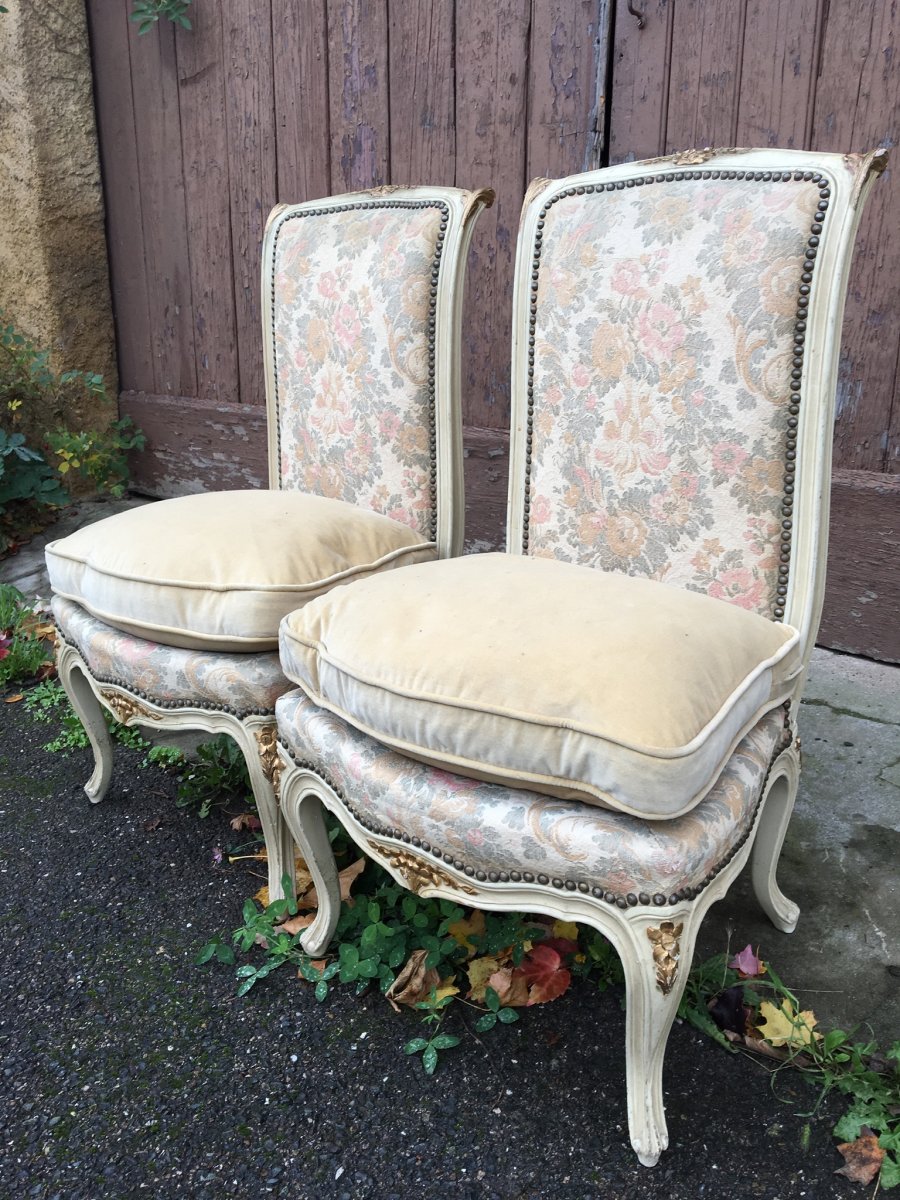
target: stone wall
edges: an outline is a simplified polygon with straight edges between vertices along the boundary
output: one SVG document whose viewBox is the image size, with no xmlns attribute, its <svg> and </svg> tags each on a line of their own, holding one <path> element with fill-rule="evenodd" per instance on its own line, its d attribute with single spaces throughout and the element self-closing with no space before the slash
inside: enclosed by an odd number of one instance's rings
<svg viewBox="0 0 900 1200">
<path fill-rule="evenodd" d="M 55 367 L 103 373 L 110 401 L 107 406 L 89 400 L 65 416 L 68 424 L 82 428 L 101 427 L 114 415 L 118 388 L 101 185 L 84 0 L 54 0 L 54 4 L 7 0 L 8 13 L 0 13 L 0 214 L 0 309 L 41 347 L 51 348 Z"/>
</svg>

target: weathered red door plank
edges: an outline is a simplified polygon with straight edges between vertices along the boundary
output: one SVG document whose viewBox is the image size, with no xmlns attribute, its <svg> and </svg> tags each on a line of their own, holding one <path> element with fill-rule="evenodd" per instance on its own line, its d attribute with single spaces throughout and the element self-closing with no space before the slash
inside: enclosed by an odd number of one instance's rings
<svg viewBox="0 0 900 1200">
<path fill-rule="evenodd" d="M 258 406 L 229 404 L 189 397 L 123 392 L 120 398 L 120 410 L 142 429 L 146 438 L 145 450 L 130 457 L 133 486 L 140 492 L 162 498 L 213 490 L 267 487 L 267 458 L 265 409 Z"/>
<path fill-rule="evenodd" d="M 149 305 L 142 228 L 142 198 L 135 129 L 129 49 L 128 15 L 124 6 L 116 6 L 113 13 L 102 0 L 89 0 L 88 9 L 98 129 L 103 176 L 111 283 L 117 339 L 120 387 L 153 391 L 155 386 L 150 334 Z"/>
<path fill-rule="evenodd" d="M 390 183 L 387 4 L 382 0 L 332 0 L 328 6 L 331 173 L 331 189 L 334 194 Z"/>
<path fill-rule="evenodd" d="M 635 6 L 642 15 L 640 28 L 637 18 L 628 12 L 625 3 L 616 4 L 612 76 L 610 84 L 611 107 L 610 130 L 610 163 L 616 163 L 655 156 L 663 152 L 666 138 L 666 126 L 669 95 L 669 69 L 675 0 L 641 0 Z"/>
<path fill-rule="evenodd" d="M 888 474 L 837 470 L 833 479 L 828 570 L 822 623 L 818 640 L 822 645 L 891 662 L 900 662 L 900 477 Z"/>
<path fill-rule="evenodd" d="M 181 135 L 173 25 L 168 22 L 160 22 L 146 35 L 139 35 L 135 24 L 130 27 L 129 42 L 132 79 L 135 96 L 135 129 L 142 201 L 141 211 L 149 309 L 150 334 L 154 363 L 155 391 L 160 394 L 194 395 L 197 388 Z"/>
<path fill-rule="evenodd" d="M 610 30 L 610 0 L 548 0 L 533 7 L 531 33 L 526 176 L 529 181 L 538 176 L 557 177 L 599 167 L 603 148 L 606 96 L 606 76 Z"/>
<path fill-rule="evenodd" d="M 900 311 L 900 241 L 897 236 L 897 215 L 900 210 L 900 170 L 895 159 L 873 190 L 860 226 L 848 296 L 841 357 L 835 449 L 837 466 L 870 471 L 897 469 L 900 440 L 889 443 L 890 415 L 897 396 L 897 328 Z M 864 150 L 900 141 L 900 8 L 893 2 L 858 4 L 849 0 L 833 0 L 829 7 L 824 34 L 821 69 L 815 100 L 813 146 L 823 150 Z"/>
<path fill-rule="evenodd" d="M 454 0 L 404 0 L 391 4 L 389 9 L 390 147 L 390 172 L 392 183 L 454 185 L 456 176 L 455 89 L 454 57 Z"/>
<path fill-rule="evenodd" d="M 743 49 L 745 0 L 678 0 L 674 13 L 671 50 L 668 107 L 666 121 L 666 151 L 675 151 L 694 147 L 734 145 Z"/>
<path fill-rule="evenodd" d="M 270 0 L 231 0 L 221 7 L 226 71 L 226 107 L 229 153 L 232 243 L 240 402 L 256 404 L 264 403 L 264 388 L 260 301 L 260 257 L 265 220 L 276 199 L 275 125 Z"/>
<path fill-rule="evenodd" d="M 807 148 L 818 61 L 820 26 L 823 0 L 747 0 L 741 79 L 735 143 L 742 146 Z"/>
<path fill-rule="evenodd" d="M 224 89 L 224 71 L 221 20 L 214 4 L 202 3 L 193 6 L 191 36 L 176 39 L 184 180 L 187 215 L 187 240 L 190 268 L 198 397 L 234 401 L 238 388 L 238 378 L 229 193 L 230 187 Z"/>
<path fill-rule="evenodd" d="M 278 177 L 277 192 L 279 202 L 292 203 L 327 196 L 331 189 L 329 129 L 328 38 L 326 0 L 272 0 L 276 140 Z"/>
<path fill-rule="evenodd" d="M 488 6 L 481 0 L 457 0 L 456 112 L 457 116 L 457 184 L 462 187 L 492 186 L 496 189 L 497 201 L 478 221 L 470 257 L 466 304 L 471 317 L 463 346 L 463 408 L 465 424 L 488 428 L 508 428 L 509 416 L 511 294 L 515 241 L 525 184 L 525 144 L 530 3 L 526 0 L 500 0 Z"/>
</svg>

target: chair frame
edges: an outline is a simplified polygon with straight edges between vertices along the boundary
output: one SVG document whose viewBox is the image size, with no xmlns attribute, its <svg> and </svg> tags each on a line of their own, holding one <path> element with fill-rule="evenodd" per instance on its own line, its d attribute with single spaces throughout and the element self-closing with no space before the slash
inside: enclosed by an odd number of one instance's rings
<svg viewBox="0 0 900 1200">
<path fill-rule="evenodd" d="M 303 940 L 304 949 L 318 957 L 331 939 L 339 916 L 340 897 L 332 851 L 325 832 L 323 809 L 334 812 L 353 839 L 403 886 L 420 895 L 438 897 L 489 910 L 518 910 L 587 923 L 609 939 L 622 960 L 626 983 L 626 1064 L 629 1132 L 641 1163 L 653 1166 L 668 1143 L 662 1088 L 664 1048 L 685 986 L 699 927 L 709 907 L 724 895 L 752 855 L 752 882 L 758 901 L 777 929 L 786 933 L 794 930 L 800 911 L 778 888 L 776 870 L 799 783 L 800 747 L 795 714 L 822 608 L 829 504 L 831 434 L 842 314 L 852 245 L 866 194 L 886 163 L 885 151 L 847 158 L 848 170 L 838 171 L 838 156 L 791 151 L 703 151 L 692 151 L 647 163 L 631 163 L 558 181 L 536 180 L 525 197 L 515 273 L 512 390 L 514 400 L 508 516 L 508 552 L 524 553 L 531 412 L 529 339 L 535 318 L 538 222 L 553 199 L 581 188 L 624 187 L 639 176 L 661 182 L 728 171 L 763 180 L 773 172 L 808 173 L 830 191 L 829 231 L 815 265 L 815 285 L 808 303 L 801 386 L 804 393 L 796 436 L 796 479 L 783 524 L 781 589 L 773 615 L 800 630 L 805 662 L 786 712 L 785 731 L 764 777 L 752 827 L 690 895 L 614 897 L 600 889 L 544 877 L 530 883 L 455 867 L 438 849 L 423 845 L 414 851 L 402 837 L 377 835 L 358 820 L 347 801 L 312 763 L 298 761 L 280 741 L 280 800 L 284 817 L 314 876 L 320 909 Z"/>
<path fill-rule="evenodd" d="M 273 343 L 273 289 L 278 233 L 287 220 L 355 208 L 444 206 L 446 223 L 437 275 L 432 275 L 433 326 L 430 341 L 434 373 L 433 400 L 435 538 L 439 558 L 457 555 L 463 550 L 464 516 L 460 386 L 460 334 L 466 260 L 477 216 L 495 199 L 491 189 L 464 191 L 452 188 L 387 186 L 273 209 L 267 221 L 262 248 L 262 308 L 270 488 L 280 490 L 278 444 L 280 415 Z M 186 704 L 171 708 L 134 687 L 134 681 L 96 679 L 77 647 L 60 637 L 57 650 L 58 677 L 88 736 L 96 764 L 84 792 L 93 804 L 105 799 L 112 777 L 114 746 L 101 710 L 108 709 L 121 724 L 142 726 L 165 739 L 188 732 L 225 733 L 235 739 L 246 760 L 267 850 L 269 895 L 272 900 L 283 896 L 283 878 L 294 879 L 293 842 L 281 816 L 274 787 L 278 765 L 274 711 L 242 713 L 216 706 Z M 293 686 L 285 679 L 285 692 Z"/>
</svg>

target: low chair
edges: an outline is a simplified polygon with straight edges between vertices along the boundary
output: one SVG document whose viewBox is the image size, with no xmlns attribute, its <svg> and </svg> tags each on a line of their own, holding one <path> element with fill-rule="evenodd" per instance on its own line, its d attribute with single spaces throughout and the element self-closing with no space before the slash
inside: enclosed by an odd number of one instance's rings
<svg viewBox="0 0 900 1200">
<path fill-rule="evenodd" d="M 294 879 L 293 847 L 279 814 L 272 784 L 277 764 L 273 705 L 291 685 L 281 672 L 276 650 L 279 619 L 328 588 L 380 571 L 461 552 L 463 521 L 459 383 L 459 331 L 465 261 L 475 218 L 493 195 L 443 187 L 385 188 L 273 209 L 264 237 L 262 283 L 270 489 L 201 494 L 163 501 L 108 518 L 47 546 L 47 560 L 59 633 L 59 678 L 88 733 L 96 764 L 85 791 L 92 802 L 103 800 L 113 774 L 113 745 L 102 709 L 127 725 L 143 725 L 162 737 L 192 731 L 233 736 L 246 760 L 267 849 L 269 896 L 281 897 L 283 878 Z"/>
<path fill-rule="evenodd" d="M 833 408 L 841 321 L 852 244 L 865 197 L 887 156 L 705 150 L 531 185 L 522 214 L 515 274 L 512 449 L 507 552 L 420 565 L 332 592 L 281 622 L 281 656 L 284 673 L 301 685 L 276 703 L 282 812 L 315 877 L 321 907 L 304 946 L 319 955 L 335 929 L 339 900 L 334 862 L 323 824 L 323 806 L 334 812 L 360 846 L 410 890 L 488 909 L 533 912 L 592 925 L 611 941 L 623 961 L 627 996 L 626 1065 L 630 1137 L 642 1164 L 654 1165 L 668 1143 L 661 1080 L 666 1039 L 685 987 L 699 924 L 751 857 L 755 894 L 778 930 L 793 931 L 799 911 L 776 884 L 776 866 L 796 794 L 800 764 L 797 707 L 823 598 Z"/>
</svg>

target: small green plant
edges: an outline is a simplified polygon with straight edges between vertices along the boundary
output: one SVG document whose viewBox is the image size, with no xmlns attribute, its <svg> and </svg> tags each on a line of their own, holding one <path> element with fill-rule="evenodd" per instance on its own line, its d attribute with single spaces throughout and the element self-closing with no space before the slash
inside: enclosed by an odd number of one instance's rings
<svg viewBox="0 0 900 1200">
<path fill-rule="evenodd" d="M 138 31 L 140 35 L 146 33 L 163 17 L 188 30 L 192 28 L 191 23 L 186 14 L 192 0 L 136 0 L 130 19 L 138 24 Z"/>
<path fill-rule="evenodd" d="M 61 727 L 60 732 L 42 748 L 51 752 L 64 752 L 88 748 L 90 743 L 81 721 L 73 709 L 61 684 L 55 679 L 48 679 L 39 683 L 26 694 L 24 704 L 26 709 L 34 719 L 40 723 L 57 722 Z M 137 729 L 123 726 L 104 708 L 104 715 L 111 733 L 118 743 L 132 749 L 147 751 L 147 762 L 159 760 L 152 756 L 156 748 L 143 738 Z"/>
<path fill-rule="evenodd" d="M 411 1039 L 404 1046 L 404 1053 L 410 1055 L 421 1053 L 423 1067 L 426 1074 L 432 1075 L 437 1067 L 440 1052 L 457 1046 L 461 1040 L 458 1036 L 441 1032 L 440 1028 L 445 1016 L 445 1010 L 452 1000 L 452 996 L 438 996 L 437 989 L 432 988 L 427 999 L 417 1003 L 416 1008 L 426 1011 L 422 1021 L 429 1027 L 430 1036 Z M 484 1023 L 494 1014 L 490 1011 L 476 1024 L 476 1029 L 484 1031 L 493 1026 L 493 1020 L 490 1025 Z M 513 1009 L 504 1009 L 512 1021 L 518 1018 Z M 499 997 L 496 1004 L 499 1008 Z"/>
<path fill-rule="evenodd" d="M 144 438 L 128 418 L 114 422 L 105 432 L 78 430 L 82 413 L 107 399 L 103 379 L 100 374 L 70 370 L 59 373 L 51 367 L 49 351 L 39 349 L 0 311 L 0 511 L 0 553 L 4 552 L 16 535 L 30 528 L 37 514 L 68 503 L 70 496 L 66 483 L 120 496 L 128 479 L 127 451 L 144 447 Z"/>
<path fill-rule="evenodd" d="M 476 1032 L 486 1032 L 493 1028 L 498 1021 L 502 1023 L 512 1023 L 519 1019 L 519 1015 L 515 1008 L 501 1008 L 499 995 L 493 987 L 488 986 L 485 990 L 485 1002 L 489 1011 L 479 1018 L 475 1026 Z"/>
<path fill-rule="evenodd" d="M 213 806 L 239 800 L 248 806 L 255 807 L 252 789 L 244 756 L 236 742 L 226 734 L 221 734 L 197 747 L 196 758 L 188 762 L 180 780 L 176 803 L 180 807 L 195 808 L 202 819 L 208 817 Z"/>
<path fill-rule="evenodd" d="M 1 584 L 0 589 L 0 687 L 15 683 L 26 683 L 38 677 L 51 666 L 48 644 L 37 634 L 35 615 L 20 592 L 11 585 Z"/>
<path fill-rule="evenodd" d="M 62 477 L 76 471 L 84 480 L 89 480 L 97 491 L 117 497 L 123 494 L 129 478 L 127 454 L 130 450 L 143 449 L 145 442 L 143 434 L 135 428 L 130 418 L 126 417 L 113 423 L 102 434 L 97 432 L 71 432 L 63 430 L 48 434 L 47 441 L 56 458 L 56 469 Z"/>
</svg>

